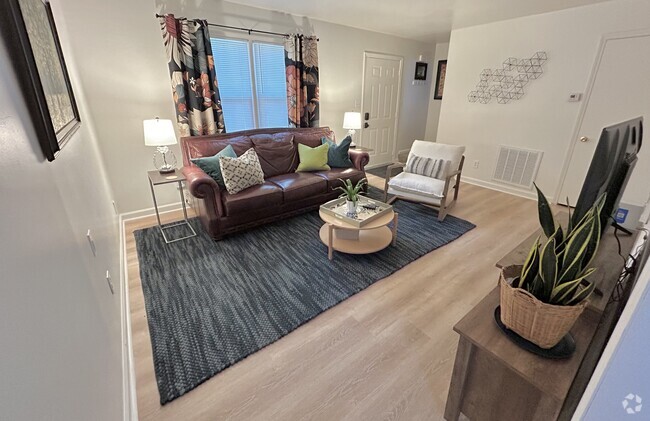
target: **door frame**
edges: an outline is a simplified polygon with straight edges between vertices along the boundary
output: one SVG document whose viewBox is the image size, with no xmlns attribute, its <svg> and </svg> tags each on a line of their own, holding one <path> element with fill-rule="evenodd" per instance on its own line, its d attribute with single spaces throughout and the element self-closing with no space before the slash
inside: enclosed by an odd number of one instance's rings
<svg viewBox="0 0 650 421">
<path fill-rule="evenodd" d="M 650 36 L 650 29 L 643 29 L 639 30 L 609 33 L 602 35 L 600 39 L 596 56 L 590 72 L 584 96 L 572 134 L 571 140 L 567 149 L 566 154 L 560 175 L 560 179 L 556 188 L 554 199 L 555 204 L 561 203 L 560 195 L 564 187 L 571 160 L 575 151 L 576 141 L 580 133 L 591 97 L 600 66 L 601 65 L 607 42 L 614 40 L 643 37 Z"/>
<path fill-rule="evenodd" d="M 394 141 L 392 147 L 391 157 L 393 161 L 396 161 L 397 155 L 397 145 L 398 141 L 397 136 L 400 117 L 401 101 L 402 81 L 404 61 L 404 57 L 402 56 L 390 54 L 371 51 L 364 51 L 363 54 L 362 79 L 361 106 L 362 122 L 363 120 L 364 111 L 365 85 L 365 77 L 367 58 L 373 58 L 395 60 L 399 61 L 398 87 L 397 94 L 397 103 L 395 113 L 395 124 L 393 137 Z M 360 132 L 361 139 L 362 139 L 364 128 L 363 125 Z M 369 168 L 373 168 L 373 164 L 366 167 Z"/>
</svg>

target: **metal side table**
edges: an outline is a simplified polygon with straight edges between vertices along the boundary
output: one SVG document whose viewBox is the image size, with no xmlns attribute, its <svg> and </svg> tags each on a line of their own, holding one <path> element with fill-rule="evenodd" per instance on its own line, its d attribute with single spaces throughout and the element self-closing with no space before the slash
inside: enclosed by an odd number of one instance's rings
<svg viewBox="0 0 650 421">
<path fill-rule="evenodd" d="M 183 190 L 182 182 L 186 180 L 182 172 L 178 168 L 174 172 L 170 173 L 162 174 L 158 171 L 148 171 L 148 178 L 155 210 L 159 228 L 164 240 L 167 244 L 197 236 L 196 233 L 189 222 Z M 177 183 L 179 188 L 183 212 L 184 218 L 182 221 L 169 223 L 163 225 L 161 222 L 155 192 L 154 186 L 162 185 L 171 183 Z M 169 240 L 164 230 L 183 225 L 186 225 L 192 233 L 192 234 L 180 238 Z"/>
</svg>

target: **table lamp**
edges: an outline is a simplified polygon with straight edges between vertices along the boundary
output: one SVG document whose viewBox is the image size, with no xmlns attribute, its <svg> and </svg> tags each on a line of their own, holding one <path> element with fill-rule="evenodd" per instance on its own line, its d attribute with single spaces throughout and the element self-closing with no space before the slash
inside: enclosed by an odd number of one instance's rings
<svg viewBox="0 0 650 421">
<path fill-rule="evenodd" d="M 167 146 L 177 144 L 177 140 L 175 134 L 172 122 L 171 120 L 157 118 L 149 120 L 144 120 L 143 123 L 145 146 L 154 146 L 157 148 L 153 158 L 153 162 L 156 169 L 162 174 L 170 173 L 175 171 L 177 162 L 174 154 Z"/>
<path fill-rule="evenodd" d="M 351 147 L 355 147 L 356 145 L 354 142 L 354 136 L 357 130 L 362 128 L 361 121 L 361 114 L 358 112 L 345 112 L 344 116 L 343 125 L 343 129 L 348 129 L 348 134 L 352 139 Z"/>
</svg>

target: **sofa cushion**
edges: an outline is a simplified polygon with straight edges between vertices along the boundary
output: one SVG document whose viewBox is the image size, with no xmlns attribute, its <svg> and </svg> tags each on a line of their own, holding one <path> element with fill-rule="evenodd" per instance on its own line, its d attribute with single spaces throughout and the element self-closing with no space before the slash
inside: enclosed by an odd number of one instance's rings
<svg viewBox="0 0 650 421">
<path fill-rule="evenodd" d="M 222 174 L 227 191 L 231 194 L 235 194 L 249 187 L 264 183 L 264 175 L 262 170 L 255 150 L 251 148 L 239 157 L 235 158 L 222 156 L 219 158 Z"/>
<path fill-rule="evenodd" d="M 349 151 L 352 140 L 351 136 L 347 136 L 338 144 L 337 144 L 326 137 L 322 137 L 321 142 L 329 146 L 328 153 L 328 165 L 332 168 L 349 168 L 354 166 L 351 160 L 350 161 Z"/>
<path fill-rule="evenodd" d="M 263 171 L 266 178 L 294 172 L 298 164 L 297 151 L 293 141 L 293 134 L 286 132 L 272 134 L 262 134 L 250 136 L 252 142 L 259 159 Z"/>
<path fill-rule="evenodd" d="M 323 133 L 319 131 L 313 130 L 306 130 L 304 131 L 299 131 L 293 132 L 294 136 L 294 142 L 297 144 L 302 144 L 314 148 L 320 146 L 322 142 Z M 333 138 L 329 140 L 334 140 Z"/>
<path fill-rule="evenodd" d="M 352 183 L 356 185 L 356 183 L 365 177 L 365 173 L 361 171 L 354 168 L 334 168 L 328 171 L 320 171 L 312 173 L 322 178 L 327 181 L 328 187 L 328 191 L 331 191 L 337 187 L 343 184 L 340 179 L 350 179 Z"/>
<path fill-rule="evenodd" d="M 217 182 L 220 186 L 225 187 L 219 160 L 222 156 L 235 158 L 237 156 L 231 145 L 228 145 L 214 156 L 192 159 L 191 161 Z"/>
<path fill-rule="evenodd" d="M 236 194 L 230 194 L 225 191 L 222 195 L 222 201 L 227 215 L 231 216 L 243 213 L 249 212 L 253 210 L 265 207 L 279 206 L 282 204 L 283 196 L 282 191 L 276 184 L 269 182 L 250 187 Z"/>
<path fill-rule="evenodd" d="M 311 173 L 297 172 L 288 174 L 271 177 L 267 181 L 275 184 L 282 189 L 285 203 L 296 201 L 318 195 L 327 193 L 327 183 L 325 179 Z"/>
<path fill-rule="evenodd" d="M 192 142 L 186 142 L 187 154 L 190 159 L 213 156 L 224 149 L 230 144 L 238 157 L 254 146 L 251 140 L 248 136 L 238 136 L 225 139 L 220 139 L 217 137 L 211 137 L 198 139 Z"/>
</svg>

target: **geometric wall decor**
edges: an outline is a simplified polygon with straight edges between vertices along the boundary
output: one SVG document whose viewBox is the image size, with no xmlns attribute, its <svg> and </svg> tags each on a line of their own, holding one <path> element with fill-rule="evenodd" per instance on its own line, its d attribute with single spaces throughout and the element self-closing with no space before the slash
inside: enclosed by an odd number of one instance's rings
<svg viewBox="0 0 650 421">
<path fill-rule="evenodd" d="M 546 52 L 540 51 L 534 54 L 531 58 L 523 59 L 519 59 L 512 57 L 506 59 L 503 63 L 501 68 L 495 69 L 484 69 L 479 76 L 479 80 L 475 90 L 470 91 L 468 95 L 468 101 L 473 103 L 478 102 L 482 104 L 488 104 L 493 98 L 500 104 L 506 104 L 513 100 L 519 100 L 525 95 L 524 87 L 530 82 L 539 78 L 543 73 L 543 66 L 548 58 Z"/>
</svg>

